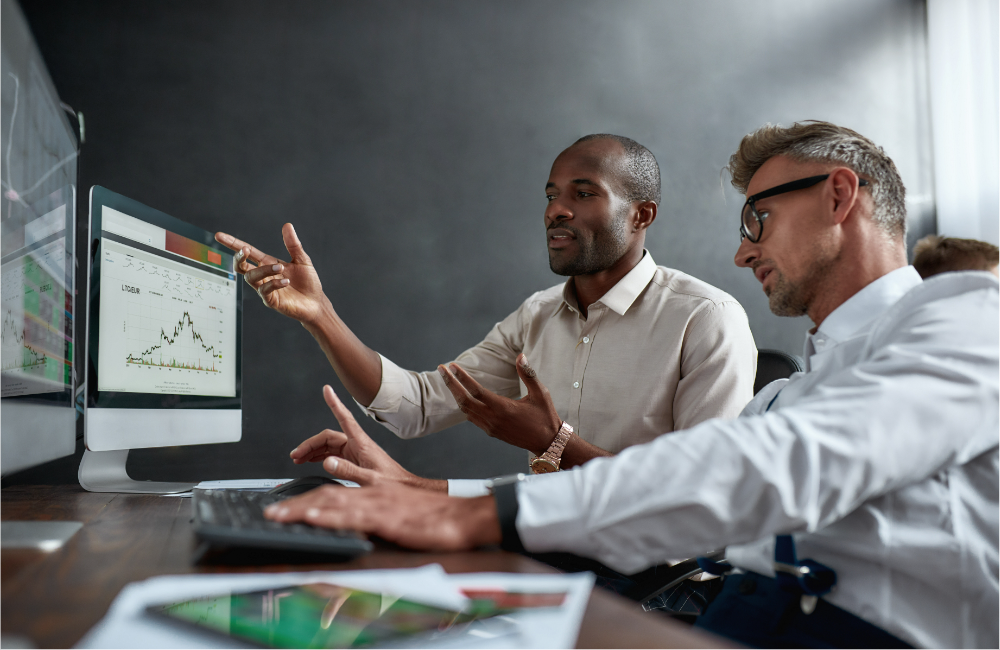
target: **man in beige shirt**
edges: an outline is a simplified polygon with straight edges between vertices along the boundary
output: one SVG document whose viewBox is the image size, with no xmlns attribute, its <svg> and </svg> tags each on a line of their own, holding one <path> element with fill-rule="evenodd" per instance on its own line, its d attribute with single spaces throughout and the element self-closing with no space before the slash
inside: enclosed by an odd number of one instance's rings
<svg viewBox="0 0 1000 650">
<path fill-rule="evenodd" d="M 546 188 L 548 204 L 544 215 L 551 270 L 571 277 L 566 283 L 535 294 L 492 330 L 483 341 L 434 373 L 405 371 L 360 342 L 337 315 L 290 223 L 282 231 L 292 262 L 282 262 L 223 232 L 215 238 L 237 252 L 237 269 L 268 306 L 299 321 L 316 338 L 346 388 L 368 415 L 403 438 L 419 437 L 469 419 L 492 435 L 538 455 L 546 452 L 564 421 L 575 431 L 561 453 L 564 469 L 715 417 L 736 417 L 752 395 L 757 353 L 743 308 L 731 296 L 682 272 L 657 266 L 644 247 L 645 230 L 655 219 L 660 198 L 659 167 L 647 148 L 621 136 L 599 135 L 582 138 L 555 159 Z M 433 481 L 407 473 L 360 431 L 348 434 L 327 430 L 303 443 L 291 454 L 296 463 L 329 458 L 324 467 L 339 477 L 368 484 L 389 480 L 457 494 L 476 494 L 482 489 L 477 483 Z M 532 401 L 518 375 L 526 371 L 526 356 L 555 400 L 559 418 L 547 439 L 524 439 L 518 419 L 524 411 L 515 398 Z M 452 393 L 457 388 L 456 375 L 470 377 L 491 393 L 489 418 L 470 417 L 468 404 L 459 405 Z"/>
</svg>

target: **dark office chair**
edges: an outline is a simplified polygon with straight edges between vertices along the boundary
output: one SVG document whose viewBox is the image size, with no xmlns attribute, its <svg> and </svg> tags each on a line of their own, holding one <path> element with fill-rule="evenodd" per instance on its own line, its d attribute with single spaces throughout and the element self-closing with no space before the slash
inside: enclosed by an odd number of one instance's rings
<svg viewBox="0 0 1000 650">
<path fill-rule="evenodd" d="M 636 584 L 629 596 L 642 603 L 643 608 L 648 611 L 657 610 L 681 618 L 693 618 L 707 605 L 698 594 L 685 593 L 670 597 L 688 579 L 702 572 L 695 559 L 690 559 L 671 566 L 661 565 L 654 567 L 632 577 Z M 753 390 L 755 395 L 766 385 L 778 379 L 788 378 L 793 373 L 803 371 L 804 367 L 800 357 L 779 350 L 763 349 L 758 351 L 757 367 Z M 724 561 L 724 549 L 707 553 L 704 557 L 719 562 Z"/>
<path fill-rule="evenodd" d="M 802 359 L 795 355 L 789 354 L 779 350 L 769 349 L 760 349 L 758 353 L 757 367 L 753 390 L 755 395 L 766 385 L 778 379 L 788 378 L 792 373 L 804 371 Z"/>
</svg>

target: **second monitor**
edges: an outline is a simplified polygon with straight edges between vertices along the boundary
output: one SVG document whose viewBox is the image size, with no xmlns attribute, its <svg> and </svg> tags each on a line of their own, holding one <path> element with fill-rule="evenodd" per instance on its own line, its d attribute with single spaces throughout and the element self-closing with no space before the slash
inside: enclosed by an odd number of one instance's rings
<svg viewBox="0 0 1000 650">
<path fill-rule="evenodd" d="M 85 419 L 86 451 L 79 470 L 80 485 L 91 491 L 138 492 L 172 492 L 190 490 L 191 483 L 157 483 L 131 480 L 124 468 L 129 449 L 240 441 L 241 435 L 241 362 L 242 284 L 235 275 L 232 253 L 215 242 L 211 233 L 96 185 L 90 193 L 90 235 L 91 271 L 88 278 L 87 347 L 88 374 Z"/>
</svg>

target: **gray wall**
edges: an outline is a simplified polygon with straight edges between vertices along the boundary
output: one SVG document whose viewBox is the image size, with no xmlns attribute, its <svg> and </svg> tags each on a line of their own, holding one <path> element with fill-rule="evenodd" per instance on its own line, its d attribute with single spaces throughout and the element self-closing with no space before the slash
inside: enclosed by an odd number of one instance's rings
<svg viewBox="0 0 1000 650">
<path fill-rule="evenodd" d="M 910 192 L 913 236 L 933 230 L 923 3 L 906 0 L 618 2 L 245 2 L 25 2 L 21 3 L 63 99 L 87 117 L 80 186 L 100 184 L 208 229 L 226 229 L 276 254 L 281 252 L 280 225 L 294 222 L 338 311 L 365 342 L 405 367 L 428 370 L 473 344 L 532 292 L 562 281 L 548 270 L 542 229 L 543 187 L 553 157 L 582 134 L 601 131 L 625 134 L 649 146 L 663 170 L 663 205 L 647 240 L 655 261 L 694 274 L 734 294 L 747 310 L 758 345 L 798 352 L 808 321 L 772 317 L 755 278 L 732 264 L 741 200 L 719 173 L 742 135 L 764 123 L 826 118 L 873 137 L 896 160 Z M 240 444 L 133 452 L 129 468 L 135 478 L 188 479 L 309 474 L 287 462 L 287 454 L 300 440 L 334 423 L 319 394 L 323 382 L 343 391 L 312 339 L 299 325 L 266 310 L 251 294 L 247 301 L 244 331 L 245 431 Z M 411 470 L 437 477 L 485 476 L 523 468 L 524 453 L 492 440 L 469 424 L 418 441 L 402 442 L 366 419 L 363 426 Z"/>
</svg>

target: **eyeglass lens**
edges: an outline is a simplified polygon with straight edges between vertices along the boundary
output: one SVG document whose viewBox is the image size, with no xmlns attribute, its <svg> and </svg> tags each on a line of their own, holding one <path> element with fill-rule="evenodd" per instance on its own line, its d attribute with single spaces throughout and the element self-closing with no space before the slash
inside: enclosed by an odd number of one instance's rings
<svg viewBox="0 0 1000 650">
<path fill-rule="evenodd" d="M 750 203 L 746 203 L 743 208 L 742 216 L 743 232 L 753 241 L 758 241 L 760 234 L 760 222 L 755 215 L 754 210 Z"/>
</svg>

